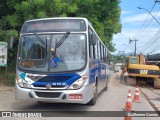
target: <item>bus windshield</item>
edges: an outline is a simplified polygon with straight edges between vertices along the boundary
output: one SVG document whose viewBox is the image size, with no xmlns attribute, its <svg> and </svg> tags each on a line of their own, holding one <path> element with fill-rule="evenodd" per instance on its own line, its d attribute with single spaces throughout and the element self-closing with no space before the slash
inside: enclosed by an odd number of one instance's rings
<svg viewBox="0 0 160 120">
<path fill-rule="evenodd" d="M 68 71 L 79 70 L 83 68 L 86 64 L 86 35 L 81 33 L 73 33 L 68 32 L 64 33 L 46 34 L 45 35 L 39 34 L 26 35 L 22 35 L 20 39 L 21 48 L 19 49 L 18 62 L 18 67 L 24 70 L 34 71 L 41 72 L 59 72 Z"/>
</svg>

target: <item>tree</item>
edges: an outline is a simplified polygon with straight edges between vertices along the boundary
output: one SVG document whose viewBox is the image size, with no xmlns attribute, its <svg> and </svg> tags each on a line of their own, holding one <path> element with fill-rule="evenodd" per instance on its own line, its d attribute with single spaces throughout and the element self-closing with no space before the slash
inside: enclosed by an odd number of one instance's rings
<svg viewBox="0 0 160 120">
<path fill-rule="evenodd" d="M 95 29 L 96 30 L 106 46 L 110 49 L 108 50 L 114 51 L 115 49 L 113 44 L 112 41 L 113 34 L 115 34 L 121 31 L 121 25 L 119 21 L 120 17 L 120 7 L 118 6 L 120 2 L 119 0 L 1 0 L 0 3 L 0 40 L 3 41 L 8 41 L 8 40 L 10 36 L 14 36 L 16 41 L 16 46 L 18 42 L 18 38 L 21 28 L 21 27 L 25 20 L 40 18 L 52 17 L 67 16 L 87 17 Z M 14 51 L 10 51 L 9 57 L 14 56 L 15 56 L 16 52 L 16 50 Z"/>
</svg>

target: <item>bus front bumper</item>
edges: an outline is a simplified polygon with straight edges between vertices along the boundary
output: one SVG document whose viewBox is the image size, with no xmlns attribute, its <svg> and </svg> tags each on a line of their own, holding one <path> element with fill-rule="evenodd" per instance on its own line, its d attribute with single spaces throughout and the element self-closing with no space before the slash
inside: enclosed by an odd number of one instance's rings
<svg viewBox="0 0 160 120">
<path fill-rule="evenodd" d="M 31 100 L 35 101 L 50 102 L 68 103 L 76 103 L 85 104 L 89 102 L 93 97 L 93 92 L 89 92 L 92 91 L 93 91 L 93 87 L 89 86 L 84 86 L 81 88 L 77 90 L 46 90 L 30 89 L 23 88 L 19 87 L 16 83 L 16 89 L 15 98 L 18 100 Z"/>
</svg>

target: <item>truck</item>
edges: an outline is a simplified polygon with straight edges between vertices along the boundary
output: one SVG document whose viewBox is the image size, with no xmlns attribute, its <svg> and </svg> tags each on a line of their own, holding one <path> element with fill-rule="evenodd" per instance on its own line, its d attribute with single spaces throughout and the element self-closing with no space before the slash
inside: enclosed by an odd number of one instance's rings
<svg viewBox="0 0 160 120">
<path fill-rule="evenodd" d="M 123 79 L 124 77 L 124 82 L 128 84 L 129 85 L 134 85 L 132 86 L 139 85 L 143 85 L 148 83 L 153 84 L 154 88 L 160 88 L 160 68 L 156 65 L 147 65 L 145 61 L 145 58 L 143 54 L 141 54 L 137 56 L 129 56 L 128 58 L 128 62 L 126 66 L 127 68 L 127 74 L 124 74 Z"/>
</svg>

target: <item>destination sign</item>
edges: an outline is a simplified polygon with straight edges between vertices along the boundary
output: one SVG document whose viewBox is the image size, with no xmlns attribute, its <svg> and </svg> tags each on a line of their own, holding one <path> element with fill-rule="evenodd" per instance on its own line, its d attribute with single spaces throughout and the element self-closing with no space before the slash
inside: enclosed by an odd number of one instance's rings
<svg viewBox="0 0 160 120">
<path fill-rule="evenodd" d="M 54 32 L 65 31 L 63 32 L 68 31 L 85 31 L 86 29 L 86 24 L 84 20 L 80 19 L 52 19 L 50 20 L 44 20 L 30 21 L 25 23 L 22 28 L 22 33 L 26 33 L 39 32 Z"/>
</svg>

